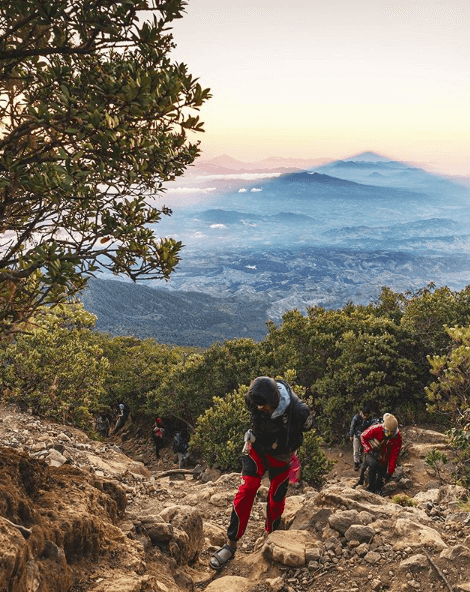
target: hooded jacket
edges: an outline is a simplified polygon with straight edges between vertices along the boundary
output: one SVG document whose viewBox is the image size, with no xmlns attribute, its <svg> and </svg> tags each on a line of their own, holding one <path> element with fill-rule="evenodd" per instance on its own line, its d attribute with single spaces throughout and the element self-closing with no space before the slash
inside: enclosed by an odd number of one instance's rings
<svg viewBox="0 0 470 592">
<path fill-rule="evenodd" d="M 308 406 L 295 395 L 287 382 L 276 380 L 280 395 L 278 406 L 270 416 L 266 413 L 257 409 L 256 405 L 251 402 L 249 396 L 245 397 L 246 404 L 251 413 L 252 421 L 251 429 L 255 439 L 252 447 L 259 453 L 264 454 L 268 453 L 273 456 L 281 456 L 295 451 L 303 442 L 303 432 L 312 428 L 312 422 Z"/>
<path fill-rule="evenodd" d="M 374 450 L 378 450 L 378 462 L 383 465 L 388 465 L 388 472 L 390 476 L 394 473 L 402 444 L 402 439 L 400 431 L 397 429 L 395 434 L 390 438 L 385 438 L 384 432 L 384 428 L 382 424 L 378 424 L 368 427 L 361 435 L 361 441 L 365 454 L 369 454 Z M 380 445 L 378 447 L 374 447 L 371 442 L 376 439 Z"/>
</svg>

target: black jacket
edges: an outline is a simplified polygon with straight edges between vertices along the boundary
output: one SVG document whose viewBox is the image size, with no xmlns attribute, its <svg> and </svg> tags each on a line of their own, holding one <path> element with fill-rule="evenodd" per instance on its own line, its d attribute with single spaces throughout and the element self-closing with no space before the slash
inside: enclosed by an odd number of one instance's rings
<svg viewBox="0 0 470 592">
<path fill-rule="evenodd" d="M 377 422 L 377 419 L 370 417 L 368 419 L 364 419 L 360 413 L 357 413 L 353 418 L 351 422 L 349 434 L 351 436 L 356 435 L 354 436 L 360 437 L 361 433 L 366 429 Z"/>
<path fill-rule="evenodd" d="M 296 396 L 286 382 L 278 380 L 277 382 L 283 384 L 287 391 L 291 401 L 282 415 L 274 419 L 264 412 L 258 410 L 255 405 L 251 405 L 248 394 L 245 399 L 247 406 L 251 413 L 252 419 L 252 424 L 251 429 L 255 437 L 255 441 L 252 446 L 257 452 L 263 454 L 268 453 L 273 456 L 279 456 L 296 450 L 303 443 L 303 432 L 311 429 L 312 423 L 308 406 Z"/>
</svg>

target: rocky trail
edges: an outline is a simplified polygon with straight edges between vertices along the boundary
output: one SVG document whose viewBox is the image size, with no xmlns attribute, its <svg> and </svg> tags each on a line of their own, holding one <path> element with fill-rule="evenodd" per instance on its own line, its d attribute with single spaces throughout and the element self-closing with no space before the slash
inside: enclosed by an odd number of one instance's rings
<svg viewBox="0 0 470 592">
<path fill-rule="evenodd" d="M 91 440 L 78 429 L 39 420 L 12 407 L 0 407 L 0 592 L 172 592 L 204 590 L 208 592 L 343 592 L 437 590 L 470 592 L 470 512 L 469 492 L 450 484 L 450 465 L 439 479 L 423 459 L 433 447 L 446 451 L 445 437 L 437 431 L 410 426 L 401 428 L 405 445 L 398 469 L 382 497 L 352 486 L 357 480 L 349 447 L 325 451 L 336 462 L 322 491 L 303 485 L 289 488 L 282 529 L 267 536 L 263 533 L 267 482 L 260 488 L 246 533 L 233 560 L 219 573 L 207 566 L 211 553 L 225 542 L 225 531 L 240 476 L 205 468 L 180 474 L 176 473 L 175 455 L 167 447 L 157 461 L 151 440 L 132 438 L 129 431 L 102 442 Z"/>
</svg>

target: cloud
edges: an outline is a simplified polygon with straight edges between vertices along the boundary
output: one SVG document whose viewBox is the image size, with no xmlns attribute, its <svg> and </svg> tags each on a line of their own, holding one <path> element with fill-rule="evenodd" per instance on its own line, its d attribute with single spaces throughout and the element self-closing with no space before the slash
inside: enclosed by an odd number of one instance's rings
<svg viewBox="0 0 470 592">
<path fill-rule="evenodd" d="M 244 193 L 248 191 L 247 190 L 246 188 L 240 188 L 238 192 L 240 193 Z"/>
<path fill-rule="evenodd" d="M 246 180 L 253 180 L 269 178 L 278 177 L 283 173 L 275 172 L 277 173 L 245 173 L 235 174 L 209 175 L 197 176 L 196 179 L 213 180 L 235 179 Z"/>
<path fill-rule="evenodd" d="M 224 224 L 214 224 L 210 225 L 210 228 L 216 229 L 221 228 L 226 228 L 228 227 Z"/>
<path fill-rule="evenodd" d="M 262 188 L 253 188 L 249 191 L 254 192 L 261 192 L 262 190 Z"/>
<path fill-rule="evenodd" d="M 170 187 L 172 186 L 168 187 L 166 193 L 181 193 L 185 194 L 194 193 L 209 193 L 217 190 L 216 189 L 215 187 L 202 188 L 192 187 Z"/>
</svg>

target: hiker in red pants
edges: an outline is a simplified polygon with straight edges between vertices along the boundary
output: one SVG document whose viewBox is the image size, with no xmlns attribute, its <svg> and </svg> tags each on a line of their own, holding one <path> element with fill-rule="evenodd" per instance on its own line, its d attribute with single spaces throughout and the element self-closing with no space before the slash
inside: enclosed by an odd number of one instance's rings
<svg viewBox="0 0 470 592">
<path fill-rule="evenodd" d="M 230 523 L 227 531 L 228 539 L 227 544 L 213 554 L 210 561 L 210 566 L 218 571 L 234 556 L 238 540 L 244 535 L 254 500 L 264 474 L 268 471 L 270 482 L 267 505 L 266 532 L 271 532 L 277 529 L 284 509 L 289 480 L 289 475 L 296 450 L 303 442 L 303 432 L 312 428 L 313 420 L 308 406 L 295 395 L 287 382 L 263 376 L 253 380 L 245 399 L 252 418 L 252 427 L 245 435 L 245 443 L 242 460 L 242 483 L 234 499 Z"/>
</svg>

